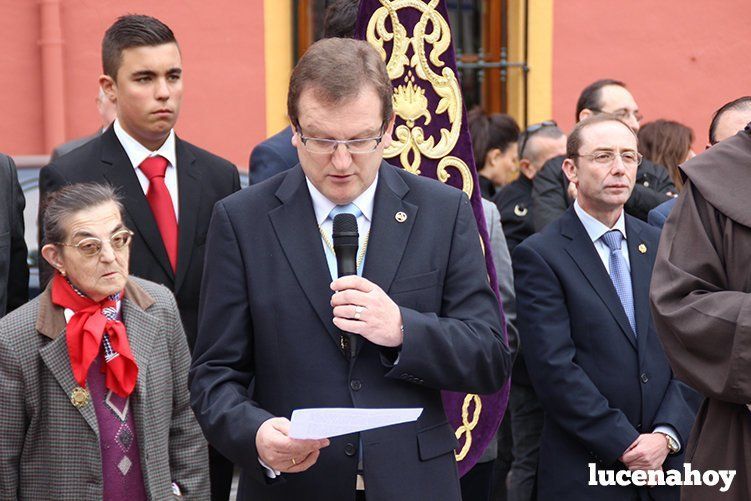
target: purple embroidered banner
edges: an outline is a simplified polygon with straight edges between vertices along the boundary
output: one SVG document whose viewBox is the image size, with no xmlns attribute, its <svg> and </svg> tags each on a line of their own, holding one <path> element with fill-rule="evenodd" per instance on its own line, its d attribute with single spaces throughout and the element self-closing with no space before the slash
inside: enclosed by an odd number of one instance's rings
<svg viewBox="0 0 751 501">
<path fill-rule="evenodd" d="M 434 178 L 464 191 L 470 198 L 486 254 L 486 263 L 491 284 L 500 304 L 495 268 L 490 251 L 490 247 L 470 138 L 466 122 L 466 112 L 461 93 L 446 6 L 444 0 L 361 0 L 355 38 L 366 40 L 379 51 L 385 62 L 394 87 L 394 109 L 396 120 L 393 144 L 383 153 L 388 161 L 415 174 Z M 444 408 L 459 440 L 459 448 L 456 452 L 460 476 L 472 468 L 494 437 L 508 402 L 509 383 L 501 391 L 490 395 L 475 395 L 443 391 Z"/>
</svg>

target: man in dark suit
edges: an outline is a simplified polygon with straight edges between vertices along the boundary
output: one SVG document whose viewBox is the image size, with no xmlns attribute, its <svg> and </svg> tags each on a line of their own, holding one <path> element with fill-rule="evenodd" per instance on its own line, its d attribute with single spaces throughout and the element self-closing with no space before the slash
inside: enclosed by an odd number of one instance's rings
<svg viewBox="0 0 751 501">
<path fill-rule="evenodd" d="M 587 86 L 581 93 L 577 102 L 576 113 L 576 122 L 599 113 L 610 113 L 615 115 L 638 133 L 642 117 L 636 101 L 623 82 L 612 79 L 601 79 Z M 533 218 L 535 230 L 540 231 L 549 223 L 559 217 L 571 204 L 576 197 L 575 186 L 571 184 L 562 171 L 563 155 L 549 160 L 536 175 L 532 193 L 534 211 Z M 634 188 L 625 204 L 626 213 L 645 221 L 650 210 L 667 200 L 676 193 L 676 189 L 664 167 L 652 163 L 645 159 L 640 164 L 637 170 Z"/>
<path fill-rule="evenodd" d="M 28 288 L 29 272 L 27 264 L 27 249 L 24 237 L 24 220 L 23 213 L 25 205 L 25 199 L 17 177 L 16 167 L 12 159 L 0 152 L 0 318 L 10 311 L 22 305 L 28 301 Z"/>
<path fill-rule="evenodd" d="M 383 150 L 390 144 L 394 122 L 391 82 L 379 54 L 366 42 L 332 37 L 315 43 L 297 65 L 290 81 L 288 112 L 301 165 L 217 203 L 206 246 L 213 259 L 207 263 L 202 292 L 201 316 L 190 379 L 193 409 L 210 443 L 243 467 L 238 499 L 288 500 L 293 499 L 322 500 L 358 499 L 399 501 L 420 499 L 457 500 L 461 498 L 454 449 L 458 444 L 442 406 L 440 389 L 489 394 L 504 385 L 510 369 L 510 353 L 502 340 L 499 308 L 490 287 L 469 200 L 462 192 L 384 163 Z M 418 421 L 320 440 L 299 440 L 288 437 L 292 410 L 309 407 L 423 407 Z M 353 213 L 359 229 L 358 274 L 339 278 L 332 244 L 332 211 Z"/>
<path fill-rule="evenodd" d="M 623 207 L 633 188 L 640 159 L 634 130 L 614 116 L 602 114 L 581 121 L 570 135 L 563 170 L 579 194 L 573 207 L 539 233 L 530 237 L 517 247 L 513 257 L 518 305 L 517 320 L 529 374 L 545 411 L 538 475 L 538 500 L 562 500 L 679 499 L 677 487 L 592 486 L 590 468 L 639 471 L 682 468 L 682 445 L 686 443 L 694 416 L 682 397 L 681 384 L 673 376 L 652 323 L 649 306 L 649 285 L 659 237 L 658 230 L 625 213 Z"/>
<path fill-rule="evenodd" d="M 176 137 L 173 129 L 179 114 L 183 88 L 180 52 L 172 30 L 157 19 L 148 16 L 128 15 L 118 19 L 105 33 L 102 49 L 104 74 L 100 78 L 100 84 L 107 97 L 117 105 L 117 120 L 102 135 L 44 167 L 40 175 L 40 200 L 63 185 L 81 182 L 108 183 L 118 188 L 124 199 L 127 225 L 135 231 L 130 260 L 132 274 L 167 286 L 175 294 L 190 348 L 195 343 L 199 294 L 204 260 L 204 245 L 212 209 L 215 202 L 240 189 L 238 172 L 231 163 Z M 231 484 L 232 466 L 212 456 L 212 499 L 228 499 Z"/>
<path fill-rule="evenodd" d="M 94 134 L 73 139 L 56 147 L 53 151 L 51 157 L 51 161 L 55 161 L 61 156 L 79 147 L 102 134 L 112 124 L 116 117 L 117 110 L 115 104 L 107 98 L 100 86 L 96 99 L 97 110 L 101 120 L 101 126 Z"/>
<path fill-rule="evenodd" d="M 250 155 L 248 176 L 250 185 L 256 184 L 277 174 L 293 167 L 298 164 L 297 150 L 292 144 L 293 131 L 291 127 L 287 126 L 280 132 L 268 138 L 254 147 Z M 360 0 L 332 0 L 327 7 L 324 19 L 323 34 L 324 38 L 353 38 Z"/>
</svg>

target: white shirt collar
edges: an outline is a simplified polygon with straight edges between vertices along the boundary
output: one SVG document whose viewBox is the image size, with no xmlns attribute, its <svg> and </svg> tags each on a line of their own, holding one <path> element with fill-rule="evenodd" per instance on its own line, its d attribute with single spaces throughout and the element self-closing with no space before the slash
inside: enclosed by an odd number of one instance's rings
<svg viewBox="0 0 751 501">
<path fill-rule="evenodd" d="M 623 236 L 623 239 L 626 240 L 625 222 L 625 211 L 621 208 L 621 213 L 618 219 L 611 229 L 604 224 L 585 211 L 576 199 L 574 203 L 574 209 L 577 215 L 584 227 L 592 242 L 597 242 L 607 231 L 616 230 L 620 231 Z"/>
<path fill-rule="evenodd" d="M 152 152 L 127 133 L 122 127 L 117 118 L 114 123 L 114 131 L 119 141 L 129 158 L 134 168 L 138 168 L 145 159 L 152 156 L 160 155 L 167 159 L 170 166 L 176 167 L 176 159 L 175 136 L 174 129 L 171 130 L 167 138 L 160 148 Z"/>
<path fill-rule="evenodd" d="M 319 226 L 323 224 L 336 204 L 324 196 L 313 184 L 306 176 L 306 181 L 312 200 L 317 222 Z M 375 179 L 367 189 L 355 199 L 352 203 L 359 208 L 363 215 L 368 221 L 372 221 L 375 191 L 378 181 L 378 172 Z"/>
</svg>

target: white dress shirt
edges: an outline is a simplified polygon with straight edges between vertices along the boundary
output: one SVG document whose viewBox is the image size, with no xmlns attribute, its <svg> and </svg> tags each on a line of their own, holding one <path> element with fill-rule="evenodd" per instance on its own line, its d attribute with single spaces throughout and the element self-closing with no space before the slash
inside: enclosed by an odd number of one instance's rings
<svg viewBox="0 0 751 501">
<path fill-rule="evenodd" d="M 179 223 L 179 209 L 178 188 L 176 166 L 176 154 L 175 135 L 174 130 L 171 130 L 167 138 L 160 148 L 155 151 L 151 151 L 145 147 L 125 131 L 120 124 L 118 120 L 114 121 L 114 131 L 119 141 L 131 162 L 144 193 L 147 194 L 150 182 L 147 177 L 138 166 L 147 158 L 159 155 L 167 159 L 168 165 L 165 174 L 165 184 L 170 194 L 176 218 Z"/>
<path fill-rule="evenodd" d="M 608 274 L 610 274 L 610 249 L 607 245 L 601 238 L 605 233 L 612 230 L 619 230 L 623 236 L 620 251 L 624 258 L 630 273 L 630 263 L 626 239 L 625 216 L 625 211 L 622 209 L 618 219 L 611 229 L 585 211 L 576 199 L 574 203 L 574 209 L 576 214 L 592 242 Z M 678 445 L 679 451 L 682 446 L 676 431 L 672 426 L 666 425 L 660 425 L 655 427 L 654 432 L 657 432 L 670 435 L 675 440 Z"/>
</svg>

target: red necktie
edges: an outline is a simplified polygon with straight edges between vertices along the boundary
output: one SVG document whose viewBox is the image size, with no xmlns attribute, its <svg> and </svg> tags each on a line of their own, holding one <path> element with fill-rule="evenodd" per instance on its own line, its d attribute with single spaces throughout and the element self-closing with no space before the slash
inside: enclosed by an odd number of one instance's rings
<svg viewBox="0 0 751 501">
<path fill-rule="evenodd" d="M 149 186 L 146 197 L 156 221 L 159 230 L 173 270 L 176 270 L 178 247 L 178 227 L 172 199 L 165 183 L 165 174 L 168 163 L 166 158 L 159 156 L 153 156 L 144 160 L 139 167 L 149 180 Z"/>
</svg>

